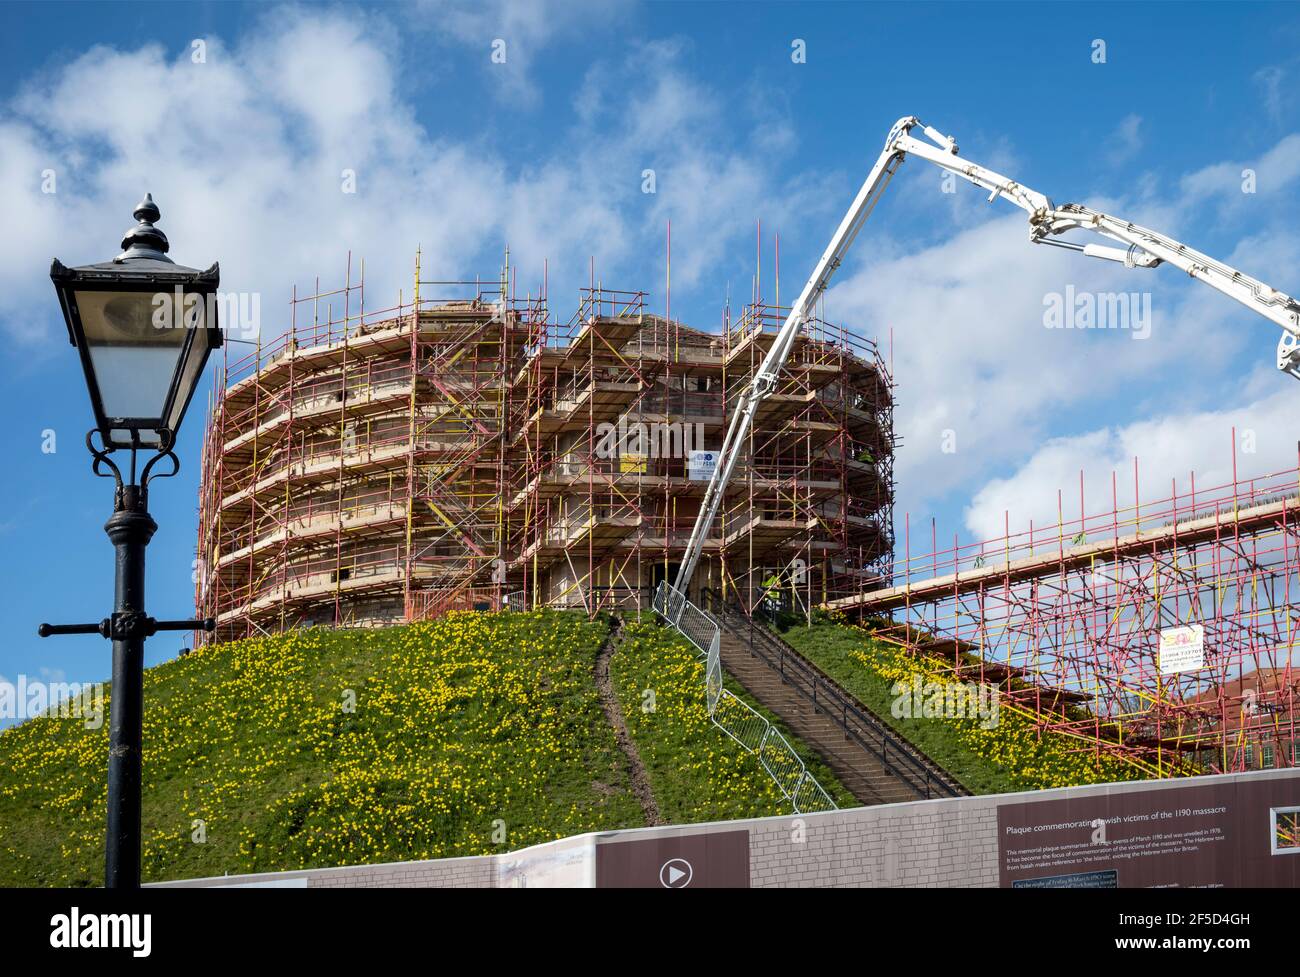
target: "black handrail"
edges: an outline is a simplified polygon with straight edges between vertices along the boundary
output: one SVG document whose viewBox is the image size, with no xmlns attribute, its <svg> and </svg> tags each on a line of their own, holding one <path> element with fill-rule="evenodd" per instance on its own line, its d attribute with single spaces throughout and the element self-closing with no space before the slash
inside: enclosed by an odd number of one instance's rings
<svg viewBox="0 0 1300 977">
<path fill-rule="evenodd" d="M 740 640 L 747 639 L 751 652 L 780 674 L 783 680 L 812 703 L 815 711 L 825 714 L 866 751 L 878 755 L 886 772 L 897 776 L 928 799 L 935 795 L 954 797 L 968 793 L 945 775 L 913 746 L 893 733 L 883 722 L 865 710 L 835 682 L 775 633 L 720 599 L 714 590 L 706 588 L 701 591 L 707 607 L 715 613 L 722 628 Z M 854 723 L 876 741 L 870 744 Z"/>
</svg>

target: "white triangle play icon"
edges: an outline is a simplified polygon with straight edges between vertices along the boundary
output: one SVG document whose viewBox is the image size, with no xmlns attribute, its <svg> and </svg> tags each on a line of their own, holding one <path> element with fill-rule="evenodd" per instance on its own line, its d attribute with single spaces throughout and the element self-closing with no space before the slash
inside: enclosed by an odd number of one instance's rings
<svg viewBox="0 0 1300 977">
<path fill-rule="evenodd" d="M 682 888 L 690 885 L 693 877 L 693 868 L 689 862 L 680 858 L 674 858 L 664 863 L 660 868 L 659 877 L 661 885 L 668 888 Z"/>
</svg>

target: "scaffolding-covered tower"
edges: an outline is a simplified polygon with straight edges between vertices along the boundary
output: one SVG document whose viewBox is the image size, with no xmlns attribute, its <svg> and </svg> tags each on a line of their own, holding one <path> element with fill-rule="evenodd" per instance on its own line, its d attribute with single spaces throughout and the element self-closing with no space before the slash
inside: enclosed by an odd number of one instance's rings
<svg viewBox="0 0 1300 977">
<path fill-rule="evenodd" d="M 365 311 L 363 281 L 293 300 L 290 326 L 280 338 L 223 363 L 204 445 L 200 500 L 198 609 L 218 621 L 217 640 L 312 625 L 375 626 L 433 617 L 453 608 L 575 607 L 589 612 L 646 607 L 659 580 L 674 574 L 695 519 L 728 415 L 785 316 L 782 308 L 755 304 L 711 333 L 647 312 L 644 293 L 588 287 L 569 321 L 552 323 L 544 297 L 516 300 L 508 269 L 492 284 L 420 281 L 418 262 L 412 301 L 378 313 Z M 758 421 L 696 575 L 694 589 L 713 588 L 749 608 L 761 603 L 797 611 L 892 579 L 892 384 L 876 345 L 812 318 Z"/>
</svg>

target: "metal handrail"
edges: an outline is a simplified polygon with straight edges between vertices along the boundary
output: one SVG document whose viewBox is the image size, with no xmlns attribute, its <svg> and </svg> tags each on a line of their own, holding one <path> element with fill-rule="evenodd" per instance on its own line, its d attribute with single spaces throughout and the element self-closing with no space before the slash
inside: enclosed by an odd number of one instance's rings
<svg viewBox="0 0 1300 977">
<path fill-rule="evenodd" d="M 705 671 L 706 712 L 711 722 L 748 751 L 755 754 L 773 782 L 791 804 L 796 813 L 837 810 L 835 802 L 811 773 L 785 737 L 770 721 L 724 687 L 720 653 L 722 627 L 714 618 L 691 602 L 685 595 L 663 580 L 656 589 L 651 607 L 693 645 L 704 659 Z"/>
<path fill-rule="evenodd" d="M 938 796 L 957 797 L 968 793 L 944 774 L 911 744 L 894 733 L 879 719 L 864 709 L 833 680 L 776 634 L 725 602 L 710 588 L 702 592 L 723 628 L 742 641 L 747 636 L 751 652 L 780 674 L 783 680 L 812 703 L 815 710 L 824 714 L 838 725 L 846 735 L 868 752 L 878 755 L 886 771 L 897 776 L 927 798 Z M 875 738 L 873 744 L 864 737 L 863 732 Z M 729 619 L 747 630 L 741 633 Z M 797 679 L 802 679 L 807 685 L 800 685 Z"/>
</svg>

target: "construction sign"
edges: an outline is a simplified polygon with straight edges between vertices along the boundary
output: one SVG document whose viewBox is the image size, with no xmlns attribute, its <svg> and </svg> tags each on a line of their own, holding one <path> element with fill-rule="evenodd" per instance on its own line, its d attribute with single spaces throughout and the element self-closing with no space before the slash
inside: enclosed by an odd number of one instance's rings
<svg viewBox="0 0 1300 977">
<path fill-rule="evenodd" d="M 1202 624 L 1163 629 L 1160 633 L 1158 667 L 1162 675 L 1197 670 L 1204 667 L 1204 628 Z"/>
<path fill-rule="evenodd" d="M 719 452 L 706 450 L 693 450 L 689 452 L 687 468 L 689 481 L 710 481 L 716 468 Z"/>
</svg>

